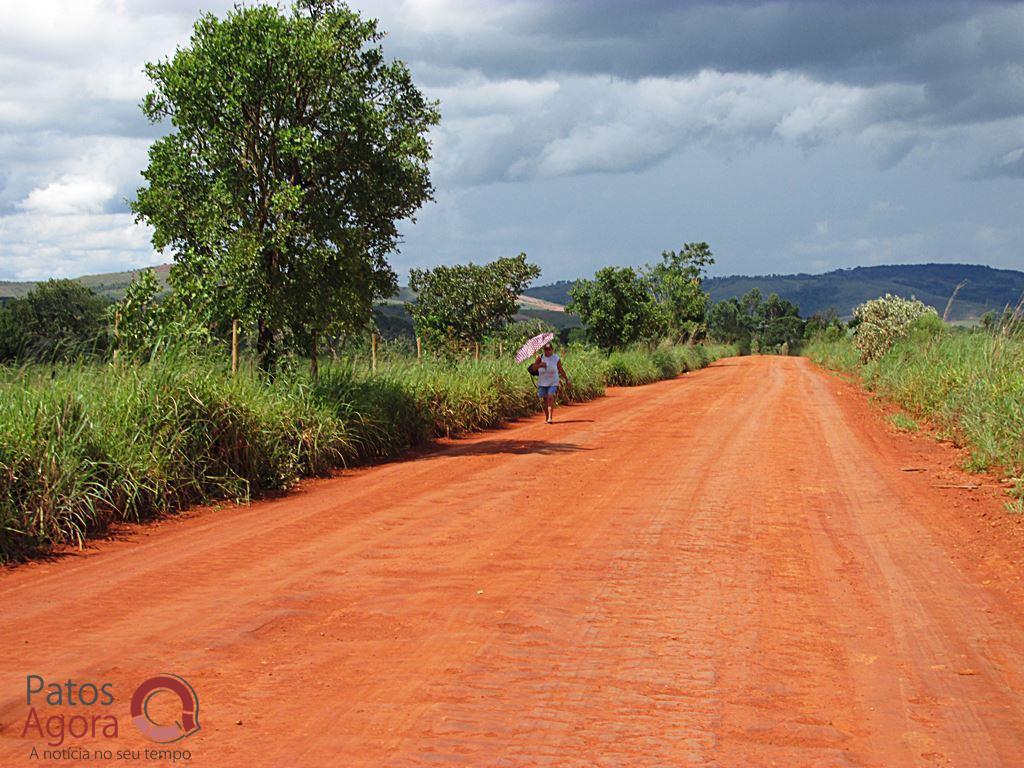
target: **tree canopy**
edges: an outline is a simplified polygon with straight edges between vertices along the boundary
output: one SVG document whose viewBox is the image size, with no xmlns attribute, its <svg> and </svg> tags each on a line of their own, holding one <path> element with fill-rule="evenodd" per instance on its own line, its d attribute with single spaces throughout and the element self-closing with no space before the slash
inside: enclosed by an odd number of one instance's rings
<svg viewBox="0 0 1024 768">
<path fill-rule="evenodd" d="M 661 261 L 645 268 L 644 273 L 649 282 L 654 298 L 660 309 L 663 331 L 677 340 L 683 340 L 697 336 L 704 332 L 709 296 L 702 288 L 702 283 L 707 267 L 714 264 L 714 259 L 709 245 L 705 242 L 684 244 L 680 251 L 663 251 Z"/>
<path fill-rule="evenodd" d="M 86 287 L 72 280 L 49 280 L 38 285 L 23 298 L 13 300 L 0 310 L 0 362 L 30 359 L 47 361 L 104 351 L 107 346 L 107 309 L 109 302 Z"/>
<path fill-rule="evenodd" d="M 649 282 L 632 267 L 606 267 L 597 271 L 593 280 L 579 280 L 570 291 L 570 300 L 565 310 L 578 315 L 586 327 L 587 338 L 604 349 L 612 349 L 655 337 L 661 330 L 663 317 Z"/>
<path fill-rule="evenodd" d="M 718 340 L 736 344 L 743 355 L 752 352 L 784 352 L 794 349 L 804 336 L 805 321 L 799 316 L 799 307 L 773 293 L 765 300 L 755 287 L 739 298 L 732 298 L 712 304 L 709 314 L 709 334 Z"/>
<path fill-rule="evenodd" d="M 518 299 L 529 283 L 541 273 L 539 267 L 528 262 L 525 252 L 513 257 L 504 257 L 484 265 L 470 264 L 410 270 L 410 287 L 417 297 L 409 306 L 417 333 L 428 346 L 437 350 L 457 350 L 481 341 L 489 334 L 498 331 L 511 321 L 518 308 Z"/>
<path fill-rule="evenodd" d="M 578 280 L 569 291 L 570 300 L 565 309 L 578 315 L 586 327 L 587 338 L 602 348 L 609 349 L 668 336 L 678 340 L 693 338 L 704 333 L 709 296 L 702 288 L 702 280 L 708 266 L 715 263 L 708 243 L 685 243 L 679 251 L 663 251 L 659 262 L 647 265 L 639 271 L 633 268 L 606 267 L 598 271 L 592 280 Z"/>
<path fill-rule="evenodd" d="M 320 336 L 366 326 L 375 302 L 394 293 L 395 276 L 386 258 L 400 240 L 396 222 L 411 217 L 431 196 L 428 130 L 440 120 L 436 103 L 424 99 L 404 62 L 386 60 L 380 45 L 383 36 L 375 20 L 364 19 L 337 0 L 299 0 L 287 11 L 271 5 L 237 6 L 222 19 L 207 13 L 196 22 L 190 42 L 171 57 L 145 66 L 153 87 L 141 106 L 152 122 L 170 121 L 173 130 L 150 146 L 148 166 L 132 209 L 153 227 L 156 248 L 173 250 L 176 263 L 170 279 L 177 295 L 188 306 L 198 306 L 218 321 L 235 318 L 255 323 L 261 365 L 270 369 L 282 340 L 315 357 Z"/>
</svg>

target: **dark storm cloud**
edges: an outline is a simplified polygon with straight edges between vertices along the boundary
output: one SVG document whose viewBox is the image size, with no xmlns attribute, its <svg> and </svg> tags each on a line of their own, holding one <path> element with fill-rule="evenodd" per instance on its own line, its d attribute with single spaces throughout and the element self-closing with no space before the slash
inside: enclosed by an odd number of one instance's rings
<svg viewBox="0 0 1024 768">
<path fill-rule="evenodd" d="M 522 3 L 504 10 L 498 23 L 466 32 L 434 31 L 396 41 L 403 55 L 455 70 L 479 71 L 489 78 L 535 79 L 553 74 L 607 75 L 629 79 L 688 76 L 705 69 L 770 75 L 782 71 L 804 74 L 818 81 L 868 87 L 888 83 L 923 85 L 928 100 L 919 109 L 921 117 L 939 123 L 978 122 L 1024 113 L 1024 5 L 999 3 L 885 2 L 693 3 L 647 2 L 601 2 Z"/>
<path fill-rule="evenodd" d="M 483 71 L 492 76 L 532 78 L 549 72 L 604 73 L 630 78 L 687 74 L 704 69 L 769 73 L 784 69 L 851 84 L 869 84 L 896 79 L 911 82 L 970 64 L 1019 59 L 1024 49 L 1024 16 L 1019 6 L 989 3 L 872 3 L 852 2 L 728 3 L 602 2 L 522 3 L 501 18 L 501 27 L 478 29 L 465 36 L 447 31 L 423 35 L 404 48 L 411 54 L 428 52 L 431 62 Z"/>
</svg>

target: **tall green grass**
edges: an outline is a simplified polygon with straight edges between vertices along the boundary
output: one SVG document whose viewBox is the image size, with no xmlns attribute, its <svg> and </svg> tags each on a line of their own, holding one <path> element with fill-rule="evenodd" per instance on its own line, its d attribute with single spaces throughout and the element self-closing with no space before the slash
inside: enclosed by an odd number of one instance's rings
<svg viewBox="0 0 1024 768">
<path fill-rule="evenodd" d="M 418 362 L 402 355 L 385 356 L 374 375 L 365 364 L 344 361 L 325 365 L 316 381 L 303 374 L 282 374 L 271 383 L 244 369 L 233 377 L 221 361 L 171 350 L 150 363 L 114 366 L 95 364 L 0 369 L 0 561 L 14 560 L 58 544 L 79 543 L 116 521 L 137 521 L 216 499 L 246 500 L 263 492 L 287 488 L 302 477 L 322 474 L 331 469 L 391 456 L 439 436 L 453 436 L 489 427 L 537 411 L 537 398 L 524 365 L 493 359 L 462 363 Z M 608 357 L 590 348 L 572 348 L 562 356 L 572 384 L 558 394 L 562 402 L 579 402 L 602 396 L 606 384 L 634 385 L 671 377 L 730 353 L 729 347 L 663 347 L 625 351 Z"/>
<path fill-rule="evenodd" d="M 1000 469 L 1006 476 L 1017 479 L 1017 491 L 1024 491 L 1020 481 L 1024 474 L 1024 338 L 984 331 L 947 328 L 942 330 L 916 329 L 876 361 L 863 364 L 849 337 L 833 341 L 815 339 L 805 349 L 805 355 L 827 367 L 859 374 L 867 388 L 890 398 L 915 416 L 927 418 L 939 427 L 940 433 L 970 449 L 969 470 Z"/>
</svg>

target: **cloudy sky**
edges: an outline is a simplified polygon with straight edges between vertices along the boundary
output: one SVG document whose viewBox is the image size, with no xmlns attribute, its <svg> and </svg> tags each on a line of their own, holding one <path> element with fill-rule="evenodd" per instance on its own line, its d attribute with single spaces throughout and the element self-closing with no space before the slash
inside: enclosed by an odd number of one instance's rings
<svg viewBox="0 0 1024 768">
<path fill-rule="evenodd" d="M 354 0 L 352 7 L 382 20 L 387 53 L 407 60 L 421 89 L 441 101 L 442 123 L 434 135 L 436 199 L 408 226 L 396 270 L 526 252 L 545 269 L 542 281 L 588 275 L 604 264 L 644 263 L 687 241 L 707 240 L 719 258 L 714 274 L 808 272 L 868 264 L 955 261 L 1024 268 L 1024 3 L 848 2 L 482 2 Z M 138 185 L 148 145 L 161 129 L 147 124 L 137 106 L 147 87 L 141 66 L 185 44 L 199 11 L 223 13 L 230 3 L 163 0 L 0 0 L 0 279 L 33 279 L 117 270 L 171 260 L 152 251 L 146 227 L 135 224 L 124 203 Z"/>
</svg>

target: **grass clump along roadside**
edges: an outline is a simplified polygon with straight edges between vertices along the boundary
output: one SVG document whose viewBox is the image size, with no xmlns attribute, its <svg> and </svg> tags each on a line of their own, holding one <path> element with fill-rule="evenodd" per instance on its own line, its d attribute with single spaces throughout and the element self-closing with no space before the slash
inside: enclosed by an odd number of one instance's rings
<svg viewBox="0 0 1024 768">
<path fill-rule="evenodd" d="M 845 335 L 819 335 L 804 348 L 805 355 L 829 368 L 858 374 L 867 388 L 892 400 L 908 411 L 907 426 L 920 417 L 938 426 L 939 435 L 970 449 L 965 468 L 974 471 L 995 470 L 1011 480 L 1011 492 L 1018 497 L 1024 496 L 1024 322 L 1011 312 L 1002 321 L 971 330 L 944 325 L 932 311 L 907 321 L 880 347 L 875 338 L 870 345 L 858 345 L 857 329 Z"/>
<path fill-rule="evenodd" d="M 394 455 L 439 436 L 455 436 L 536 412 L 536 395 L 524 367 L 506 359 L 452 362 L 383 355 L 374 375 L 362 359 L 322 365 L 316 380 L 304 372 L 282 372 L 271 382 L 245 365 L 233 376 L 220 358 L 169 351 L 145 363 L 123 362 L 119 365 L 91 362 L 0 368 L 0 561 L 10 562 L 61 544 L 79 543 L 117 521 L 139 521 L 204 502 L 225 499 L 243 501 L 264 492 L 288 488 L 302 477 L 323 474 L 332 469 Z M 701 367 L 732 350 L 722 346 L 662 346 L 629 349 L 609 355 L 589 347 L 570 348 L 564 357 L 574 385 L 562 393 L 563 402 L 582 402 L 602 395 L 606 384 L 637 385 Z"/>
</svg>

